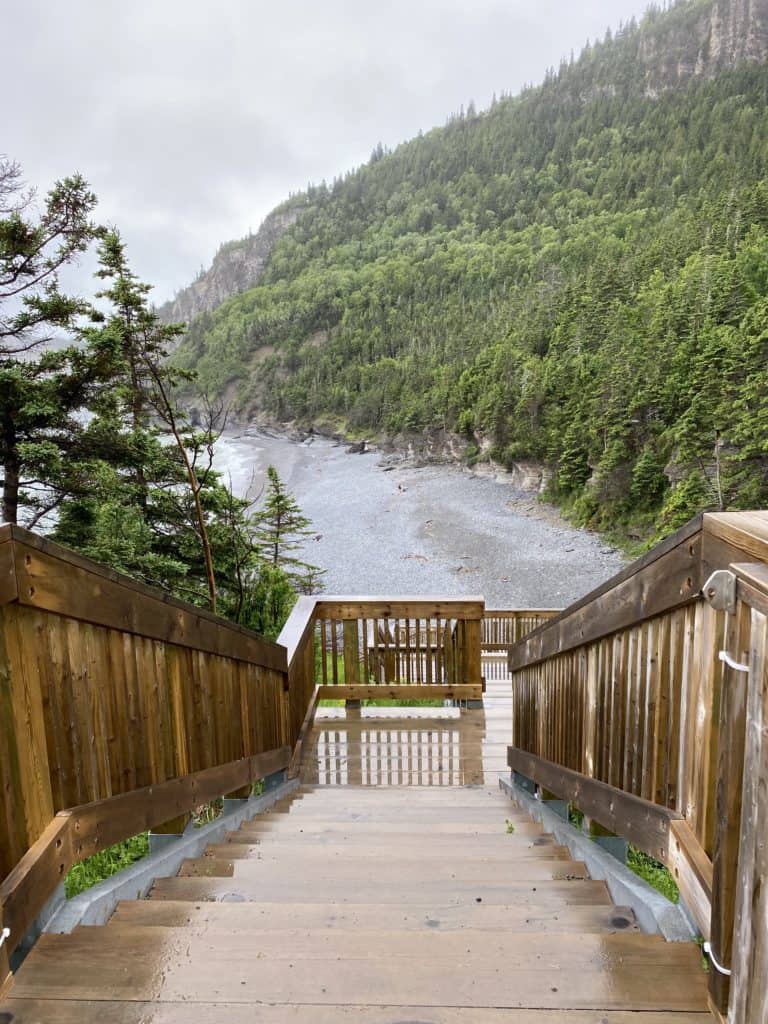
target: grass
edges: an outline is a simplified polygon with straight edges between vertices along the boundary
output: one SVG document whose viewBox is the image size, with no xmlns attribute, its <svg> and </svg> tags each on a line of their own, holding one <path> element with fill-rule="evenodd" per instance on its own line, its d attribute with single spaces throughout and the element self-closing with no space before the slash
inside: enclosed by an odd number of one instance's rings
<svg viewBox="0 0 768 1024">
<path fill-rule="evenodd" d="M 636 874 L 647 882 L 675 905 L 679 902 L 679 890 L 671 874 L 662 864 L 633 846 L 629 846 L 627 857 L 627 866 Z"/>
<path fill-rule="evenodd" d="M 144 832 L 118 843 L 85 859 L 72 867 L 66 876 L 64 882 L 66 899 L 72 898 L 94 886 L 148 855 L 149 851 L 149 832 Z M 220 816 L 223 810 L 223 800 L 218 798 L 198 808 L 192 816 L 193 826 L 199 828 L 215 820 Z M 252 796 L 260 796 L 264 791 L 264 780 L 257 780 L 252 787 Z"/>
<path fill-rule="evenodd" d="M 89 857 L 72 867 L 66 876 L 64 882 L 66 898 L 71 898 L 75 896 L 117 873 L 147 855 L 149 851 L 149 843 L 148 832 L 144 832 L 125 840 Z"/>
<path fill-rule="evenodd" d="M 658 861 L 633 846 L 629 845 L 627 855 L 627 865 L 634 873 L 647 882 L 671 902 L 675 904 L 679 903 L 679 890 L 670 872 Z M 583 812 L 571 805 L 569 809 L 569 823 L 580 830 L 583 824 L 584 816 Z"/>
</svg>

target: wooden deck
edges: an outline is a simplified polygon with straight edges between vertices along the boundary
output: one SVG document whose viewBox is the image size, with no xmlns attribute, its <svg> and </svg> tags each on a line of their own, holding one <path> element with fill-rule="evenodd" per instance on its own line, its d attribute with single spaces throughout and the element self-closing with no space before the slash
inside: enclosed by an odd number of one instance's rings
<svg viewBox="0 0 768 1024">
<path fill-rule="evenodd" d="M 505 766 L 511 712 L 508 682 L 489 682 L 485 709 L 320 708 L 304 752 L 301 789 L 271 812 L 252 820 L 197 860 L 186 862 L 178 877 L 157 880 L 149 899 L 122 903 L 106 927 L 80 927 L 70 936 L 44 936 L 16 975 L 0 1019 L 15 1024 L 188 1024 L 265 1024 L 352 1021 L 370 1024 L 687 1024 L 708 1020 L 705 977 L 697 947 L 641 934 L 629 909 L 613 906 L 604 883 L 590 880 L 584 867 L 527 818 L 496 787 Z"/>
</svg>

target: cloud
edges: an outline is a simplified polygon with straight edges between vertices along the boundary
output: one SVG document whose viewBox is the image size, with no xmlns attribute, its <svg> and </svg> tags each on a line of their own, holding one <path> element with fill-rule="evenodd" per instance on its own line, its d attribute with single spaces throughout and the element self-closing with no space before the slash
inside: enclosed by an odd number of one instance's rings
<svg viewBox="0 0 768 1024">
<path fill-rule="evenodd" d="M 348 0 L 223 0 L 215 4 L 198 0 L 67 0 L 25 0 L 4 11 L 4 89 L 15 100 L 5 107 L 0 151 L 22 162 L 28 181 L 44 189 L 60 176 L 80 170 L 100 197 L 99 216 L 123 230 L 137 273 L 154 284 L 157 302 L 183 287 L 224 241 L 253 230 L 276 203 L 313 180 L 329 179 L 366 159 L 377 142 L 393 145 L 443 121 L 471 98 L 482 108 L 495 92 L 516 92 L 525 82 L 540 80 L 548 66 L 643 7 L 632 0 L 471 0 L 391 0 L 387 5 Z"/>
</svg>

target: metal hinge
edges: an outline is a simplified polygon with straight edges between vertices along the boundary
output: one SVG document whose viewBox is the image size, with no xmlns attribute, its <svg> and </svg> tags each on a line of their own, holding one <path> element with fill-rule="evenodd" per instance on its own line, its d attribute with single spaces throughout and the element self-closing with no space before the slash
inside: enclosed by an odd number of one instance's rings
<svg viewBox="0 0 768 1024">
<path fill-rule="evenodd" d="M 728 570 L 717 570 L 709 577 L 703 588 L 703 595 L 705 599 L 715 610 L 722 611 L 732 614 L 736 611 L 736 575 Z"/>
</svg>

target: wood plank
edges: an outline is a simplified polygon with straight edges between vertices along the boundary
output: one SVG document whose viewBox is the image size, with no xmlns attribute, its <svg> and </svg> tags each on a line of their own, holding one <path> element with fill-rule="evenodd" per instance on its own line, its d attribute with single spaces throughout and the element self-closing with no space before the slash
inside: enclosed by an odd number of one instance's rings
<svg viewBox="0 0 768 1024">
<path fill-rule="evenodd" d="M 286 648 L 265 640 L 254 633 L 215 616 L 195 606 L 171 598 L 162 591 L 148 587 L 22 529 L 13 527 L 13 538 L 19 603 L 83 621 L 261 665 L 280 671 L 287 671 Z"/>
<path fill-rule="evenodd" d="M 598 904 L 570 906 L 566 912 L 552 913 L 550 908 L 520 907 L 513 904 L 493 906 L 485 903 L 458 906 L 447 901 L 441 904 L 419 902 L 409 906 L 375 903 L 346 905 L 324 901 L 285 904 L 249 902 L 199 902 L 164 900 L 121 901 L 111 920 L 116 923 L 164 927 L 180 927 L 188 925 L 195 931 L 219 930 L 242 933 L 301 928 L 332 930 L 370 929 L 374 928 L 424 931 L 428 934 L 467 929 L 483 931 L 580 933 L 638 931 L 634 916 L 629 908 Z"/>
<path fill-rule="evenodd" d="M 720 711 L 720 745 L 718 757 L 717 775 L 715 844 L 713 854 L 712 914 L 710 939 L 714 955 L 720 964 L 730 969 L 732 956 L 741 825 L 741 815 L 747 718 L 748 675 L 729 668 L 724 671 Z M 726 639 L 730 655 L 738 662 L 752 665 L 751 610 L 740 602 L 735 616 L 731 616 Z M 729 977 L 717 971 L 711 971 L 709 988 L 714 1007 L 723 1015 L 727 1012 L 730 986 Z"/>
<path fill-rule="evenodd" d="M 768 935 L 765 930 L 768 919 L 768 859 L 765 838 L 768 827 L 768 795 L 765 788 L 768 775 L 768 620 L 762 611 L 751 608 L 750 667 L 747 712 L 748 724 L 744 758 L 745 764 L 739 853 L 734 920 L 735 924 L 732 960 L 731 996 L 729 1006 L 731 1024 L 751 1024 L 768 1019 Z"/>
<path fill-rule="evenodd" d="M 768 562 L 768 511 L 737 511 L 736 512 L 706 513 L 703 517 L 703 530 L 745 553 L 749 558 L 764 563 Z M 735 559 L 731 557 L 730 561 L 747 561 L 743 558 Z"/>
<path fill-rule="evenodd" d="M 295 778 L 299 773 L 302 757 L 309 753 L 307 748 L 310 741 L 310 737 L 319 700 L 320 686 L 316 685 L 308 706 L 293 750 L 288 768 L 288 778 Z"/>
<path fill-rule="evenodd" d="M 475 596 L 462 598 L 422 596 L 373 597 L 359 596 L 334 596 L 317 599 L 315 614 L 317 619 L 354 620 L 365 618 L 414 619 L 426 619 L 430 618 L 447 619 L 481 620 L 484 613 L 484 598 Z"/>
<path fill-rule="evenodd" d="M 300 595 L 297 600 L 278 638 L 277 643 L 286 649 L 287 668 L 291 667 L 301 655 L 302 650 L 314 635 L 315 611 L 317 600 L 313 597 Z"/>
<path fill-rule="evenodd" d="M 55 817 L 31 847 L 0 884 L 0 916 L 11 933 L 5 947 L 7 951 L 13 951 L 29 929 L 42 908 L 73 862 L 70 826 L 69 818 L 65 813 Z"/>
<path fill-rule="evenodd" d="M 366 1006 L 324 1005 L 319 1004 L 256 1006 L 246 1003 L 236 1005 L 199 1001 L 194 1004 L 195 1024 L 236 1024 L 334 1024 L 348 1021 L 357 1024 L 403 1024 L 405 1020 L 424 1024 L 607 1024 L 604 1011 L 472 1008 Z M 40 1020 L 52 1024 L 102 1024 L 107 1020 L 112 1024 L 189 1024 L 190 1006 L 185 1002 L 128 1002 L 71 1000 L 67 1001 L 11 999 L 6 1004 L 16 1024 L 39 1024 Z M 658 1012 L 614 1012 L 610 1016 L 610 1024 L 661 1024 Z M 700 1013 L 666 1011 L 663 1024 L 703 1024 L 711 1018 Z"/>
<path fill-rule="evenodd" d="M 417 971 L 422 964 L 434 960 L 505 960 L 509 971 L 516 972 L 534 964 L 533 969 L 545 969 L 541 961 L 552 963 L 554 969 L 578 969 L 610 972 L 617 963 L 640 972 L 663 966 L 674 966 L 684 971 L 697 961 L 694 943 L 667 943 L 634 930 L 616 931 L 602 935 L 588 934 L 576 944 L 567 933 L 541 932 L 523 936 L 503 929 L 496 931 L 385 928 L 271 929 L 260 935 L 254 928 L 237 934 L 223 929 L 196 931 L 183 927 L 164 927 L 109 923 L 105 928 L 84 927 L 69 935 L 49 935 L 42 937 L 38 954 L 34 957 L 47 968 L 58 955 L 85 960 L 89 955 L 97 961 L 122 955 L 131 962 L 144 960 L 149 950 L 162 943 L 164 960 L 180 962 L 197 960 L 201 964 L 230 957 L 241 963 L 251 958 L 266 959 L 277 966 L 285 960 L 308 964 L 333 959 L 363 963 L 388 958 L 413 961 L 409 970 Z M 36 972 L 42 965 L 31 962 L 26 974 Z M 20 973 L 19 988 L 27 987 Z"/>
<path fill-rule="evenodd" d="M 328 881 L 320 891 L 316 884 L 299 879 L 289 879 L 278 885 L 273 878 L 263 884 L 256 879 L 168 878 L 156 880 L 150 895 L 152 899 L 214 900 L 218 902 L 230 900 L 254 900 L 258 902 L 303 903 L 336 901 L 342 904 L 379 902 L 398 905 L 428 902 L 446 902 L 458 905 L 471 905 L 479 901 L 493 905 L 516 903 L 521 906 L 544 907 L 564 907 L 573 905 L 610 904 L 610 898 L 604 882 L 575 880 L 518 881 L 514 878 L 496 881 L 494 885 L 475 883 L 465 883 L 460 880 L 410 882 L 406 879 L 396 886 L 382 887 L 374 880 L 367 884 Z"/>
<path fill-rule="evenodd" d="M 212 991 L 230 1003 L 282 1003 L 434 1005 L 444 1004 L 471 1007 L 599 1008 L 608 1009 L 703 1010 L 706 975 L 699 969 L 697 948 L 688 946 L 684 985 L 680 985 L 681 962 L 676 955 L 665 962 L 658 943 L 645 959 L 639 955 L 630 962 L 609 955 L 591 965 L 572 958 L 573 943 L 566 940 L 564 950 L 539 959 L 522 951 L 519 958 L 464 954 L 459 971 L 454 957 L 436 957 L 413 962 L 403 971 L 403 957 L 314 957 L 311 970 L 295 970 L 292 961 L 254 955 L 258 946 L 247 949 L 239 945 L 211 948 L 208 959 L 188 958 L 180 948 L 163 959 L 163 971 L 157 971 L 157 958 L 164 948 L 160 937 L 134 953 L 129 972 L 114 948 L 86 941 L 82 932 L 65 937 L 47 936 L 13 984 L 16 997 L 81 999 L 186 1000 L 190 1003 L 209 998 Z M 70 970 L 64 975 L 58 965 L 65 948 Z M 34 986 L 26 981 L 34 969 Z"/>
<path fill-rule="evenodd" d="M 703 937 L 708 940 L 710 936 L 713 865 L 690 826 L 683 818 L 670 822 L 670 851 L 666 862 L 680 890 L 683 901 L 694 919 Z"/>
<path fill-rule="evenodd" d="M 416 840 L 395 836 L 390 836 L 385 844 L 368 838 L 368 842 L 297 842 L 295 836 L 283 841 L 273 836 L 270 841 L 253 843 L 232 841 L 210 844 L 206 849 L 204 856 L 222 860 L 252 860 L 270 864 L 298 862 L 305 857 L 328 858 L 331 863 L 358 862 L 362 859 L 376 860 L 385 849 L 388 859 L 399 864 L 423 860 L 424 844 Z M 525 836 L 504 836 L 485 844 L 461 842 L 435 844 L 435 850 L 439 849 L 439 863 L 461 864 L 471 851 L 473 864 L 501 866 L 528 860 L 540 861 L 544 858 L 561 861 L 571 859 L 567 848 L 555 844 L 537 845 Z"/>
<path fill-rule="evenodd" d="M 508 753 L 508 766 L 531 779 L 583 811 L 585 815 L 597 821 L 605 828 L 629 841 L 651 856 L 666 863 L 669 856 L 670 824 L 679 814 L 594 779 L 510 746 Z"/>
<path fill-rule="evenodd" d="M 15 549 L 10 530 L 4 527 L 5 532 L 0 538 L 0 606 L 16 601 L 18 597 L 18 588 L 15 567 Z"/>
<path fill-rule="evenodd" d="M 357 858 L 337 859 L 329 850 L 320 861 L 306 846 L 279 860 L 267 858 L 227 857 L 226 853 L 186 859 L 178 872 L 179 877 L 225 877 L 234 879 L 233 885 L 257 883 L 280 883 L 291 871 L 301 876 L 304 882 L 312 882 L 323 891 L 329 884 L 367 882 L 383 885 L 398 883 L 407 875 L 411 881 L 454 881 L 484 885 L 496 881 L 500 870 L 499 861 L 447 862 L 415 857 L 394 856 L 388 846 L 382 844 L 377 855 L 366 863 Z M 539 856 L 513 857 L 510 850 L 504 864 L 507 870 L 513 869 L 518 882 L 537 882 L 555 879 L 586 880 L 588 876 L 583 863 L 559 858 L 544 859 Z"/>
<path fill-rule="evenodd" d="M 7 874 L 24 851 L 44 832 L 55 814 L 46 741 L 46 730 L 43 706 L 43 688 L 36 660 L 28 657 L 25 641 L 31 637 L 29 614 L 14 603 L 0 607 L 0 741 L 7 751 L 1 762 L 8 772 L 2 782 L 2 799 L 6 808 L 5 817 L 9 824 L 8 841 L 0 845 L 0 873 Z"/>
</svg>

